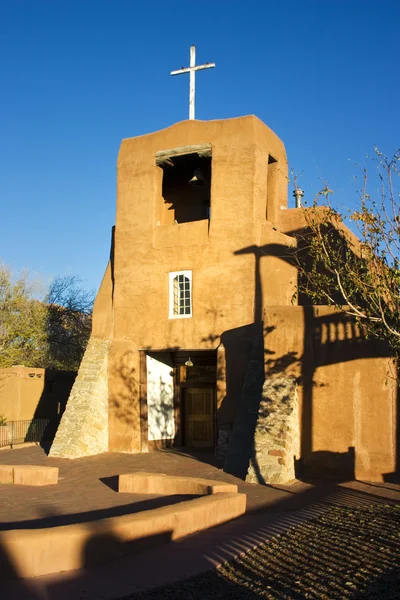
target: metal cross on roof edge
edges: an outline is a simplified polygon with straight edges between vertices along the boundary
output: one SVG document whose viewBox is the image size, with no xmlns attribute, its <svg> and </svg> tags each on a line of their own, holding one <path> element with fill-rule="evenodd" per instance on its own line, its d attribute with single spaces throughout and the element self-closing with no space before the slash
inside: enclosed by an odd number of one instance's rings
<svg viewBox="0 0 400 600">
<path fill-rule="evenodd" d="M 197 71 L 215 67 L 215 63 L 207 63 L 203 65 L 195 66 L 196 52 L 196 48 L 194 45 L 190 47 L 190 65 L 187 69 L 182 67 L 182 69 L 173 71 L 170 73 L 172 76 L 186 73 L 190 73 L 190 82 L 189 105 L 189 119 L 194 121 L 195 117 L 195 72 Z"/>
</svg>

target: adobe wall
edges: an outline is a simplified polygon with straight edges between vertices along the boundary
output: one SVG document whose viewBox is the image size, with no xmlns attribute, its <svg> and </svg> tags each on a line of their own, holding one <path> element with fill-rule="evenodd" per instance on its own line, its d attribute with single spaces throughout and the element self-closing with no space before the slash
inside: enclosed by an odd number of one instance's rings
<svg viewBox="0 0 400 600">
<path fill-rule="evenodd" d="M 287 261 L 287 248 L 297 243 L 291 235 L 306 224 L 303 209 L 287 209 L 287 163 L 284 145 L 272 131 L 254 116 L 218 121 L 185 121 L 146 136 L 123 140 L 118 157 L 116 223 L 110 260 L 94 306 L 92 334 L 66 415 L 61 424 L 54 452 L 75 457 L 104 450 L 138 452 L 148 447 L 147 413 L 141 412 L 147 393 L 147 374 L 142 361 L 145 352 L 179 349 L 218 349 L 217 401 L 219 433 L 218 445 L 225 452 L 233 433 L 242 442 L 248 420 L 256 434 L 256 458 L 261 457 L 261 467 L 278 481 L 293 475 L 295 462 L 296 471 L 324 476 L 339 473 L 377 481 L 395 470 L 396 387 L 387 375 L 389 359 L 348 322 L 326 307 L 301 307 L 291 305 L 297 282 L 297 270 Z M 162 195 L 163 169 L 156 164 L 157 152 L 197 145 L 212 147 L 211 188 L 211 219 L 173 224 L 172 213 L 161 219 L 165 207 Z M 191 270 L 193 317 L 169 319 L 169 272 Z M 231 430 L 238 414 L 244 414 L 238 431 Z M 264 449 L 274 444 L 268 460 L 263 463 Z M 254 465 L 246 476 L 253 479 L 259 476 Z M 289 425 L 281 418 L 285 410 L 291 412 Z M 82 423 L 89 434 L 82 444 Z M 279 394 L 286 387 L 291 392 Z M 238 457 L 227 457 L 234 463 Z"/>
<path fill-rule="evenodd" d="M 216 334 L 254 321 L 255 260 L 253 249 L 259 245 L 261 232 L 265 224 L 268 153 L 273 153 L 285 171 L 287 163 L 283 145 L 277 136 L 255 117 L 206 122 L 186 121 L 156 133 L 123 141 L 118 158 L 118 182 L 114 269 L 114 339 L 130 337 L 138 346 L 158 349 L 179 346 L 191 348 L 208 348 L 210 332 Z M 162 169 L 155 165 L 155 155 L 158 150 L 212 142 L 211 220 L 161 226 L 157 226 L 157 207 L 161 200 Z M 193 270 L 193 319 L 168 319 L 168 273 L 173 270 Z M 276 296 L 275 286 L 266 286 L 263 304 L 272 304 Z M 279 202 L 286 203 L 287 178 L 281 176 Z M 290 304 L 292 289 L 281 291 L 280 302 Z M 271 272 L 279 264 L 278 278 L 285 268 L 279 260 L 271 260 Z M 270 237 L 283 238 L 278 232 L 271 230 Z"/>
<path fill-rule="evenodd" d="M 75 373 L 48 370 L 40 368 L 33 368 L 21 366 L 0 369 L 0 414 L 4 414 L 8 421 L 30 420 L 36 418 L 57 419 L 64 409 L 75 378 Z"/>
<path fill-rule="evenodd" d="M 374 481 L 383 481 L 385 475 L 392 473 L 396 470 L 396 397 L 397 383 L 389 376 L 393 364 L 376 342 L 364 338 L 361 331 L 342 314 L 327 307 L 275 307 L 266 307 L 264 312 L 265 374 L 267 380 L 284 376 L 297 378 L 298 386 L 300 449 L 297 465 L 299 471 L 306 475 L 323 476 L 336 475 Z"/>
<path fill-rule="evenodd" d="M 109 375 L 110 411 L 110 450 L 140 451 L 139 366 L 138 349 L 159 350 L 175 348 L 215 349 L 223 333 L 262 320 L 262 304 L 290 304 L 296 280 L 295 269 L 277 255 L 266 256 L 266 249 L 273 243 L 278 249 L 294 243 L 292 239 L 276 231 L 266 219 L 274 214 L 274 207 L 287 204 L 287 162 L 283 144 L 273 132 L 254 116 L 220 121 L 186 121 L 152 134 L 123 141 L 118 158 L 117 208 L 113 268 L 113 331 L 110 349 Z M 162 169 L 155 164 L 155 154 L 160 151 L 190 145 L 212 144 L 211 219 L 207 220 L 160 226 L 158 217 L 162 200 Z M 193 275 L 193 316 L 189 319 L 170 319 L 168 314 L 169 294 L 168 273 L 189 269 Z M 273 156 L 279 167 L 268 179 L 268 156 Z"/>
<path fill-rule="evenodd" d="M 0 370 L 0 413 L 4 414 L 8 421 L 12 421 L 32 419 L 34 415 L 45 386 L 45 369 L 30 369 L 26 367 L 12 367 Z"/>
</svg>

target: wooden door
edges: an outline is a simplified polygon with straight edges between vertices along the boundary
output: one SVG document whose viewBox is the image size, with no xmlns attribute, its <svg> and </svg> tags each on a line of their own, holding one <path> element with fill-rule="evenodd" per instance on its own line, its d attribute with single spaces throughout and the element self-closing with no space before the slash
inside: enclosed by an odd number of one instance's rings
<svg viewBox="0 0 400 600">
<path fill-rule="evenodd" d="M 185 445 L 193 447 L 214 447 L 214 388 L 187 388 L 185 392 Z"/>
</svg>

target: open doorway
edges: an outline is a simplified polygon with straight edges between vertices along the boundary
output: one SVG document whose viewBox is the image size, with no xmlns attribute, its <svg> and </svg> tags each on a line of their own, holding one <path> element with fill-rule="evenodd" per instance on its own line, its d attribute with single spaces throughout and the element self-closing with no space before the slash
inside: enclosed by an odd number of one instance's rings
<svg viewBox="0 0 400 600">
<path fill-rule="evenodd" d="M 175 446 L 198 449 L 202 448 L 210 450 L 214 448 L 217 439 L 216 400 L 217 356 L 217 350 L 206 351 L 200 350 L 179 350 L 172 354 L 174 363 L 175 377 L 176 409 L 175 415 L 176 429 Z"/>
<path fill-rule="evenodd" d="M 145 363 L 142 370 L 141 393 L 142 449 L 152 450 L 171 447 L 180 447 L 213 450 L 217 441 L 216 399 L 217 351 L 187 350 L 169 351 L 142 352 Z"/>
</svg>

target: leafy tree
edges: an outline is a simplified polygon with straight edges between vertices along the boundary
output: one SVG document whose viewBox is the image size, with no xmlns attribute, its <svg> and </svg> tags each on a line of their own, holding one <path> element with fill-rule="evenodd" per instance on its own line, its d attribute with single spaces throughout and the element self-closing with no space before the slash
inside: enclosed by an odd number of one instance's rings
<svg viewBox="0 0 400 600">
<path fill-rule="evenodd" d="M 398 357 L 400 353 L 400 273 L 399 269 L 400 251 L 400 211 L 398 182 L 399 172 L 400 150 L 390 160 L 375 148 L 375 157 L 379 186 L 376 192 L 370 191 L 369 175 L 366 167 L 362 171 L 362 185 L 359 191 L 359 207 L 347 215 L 356 228 L 358 238 L 343 223 L 346 215 L 331 206 L 329 200 L 332 191 L 326 186 L 317 196 L 312 206 L 304 210 L 305 227 L 301 232 L 297 232 L 298 244 L 295 260 L 299 270 L 298 296 L 304 295 L 313 303 L 320 303 L 333 305 L 355 318 L 367 334 L 387 341 L 393 354 Z M 321 199 L 328 202 L 327 206 L 318 205 Z"/>
<path fill-rule="evenodd" d="M 37 290 L 36 282 L 29 282 L 27 273 L 23 273 L 14 283 L 10 271 L 4 266 L 0 265 L 0 368 L 9 367 L 16 364 L 24 364 L 34 367 L 42 366 L 45 360 L 47 348 L 46 319 L 47 307 L 34 297 Z"/>
<path fill-rule="evenodd" d="M 0 264 L 0 368 L 9 367 L 16 364 L 23 364 L 27 366 L 73 370 L 77 371 L 91 331 L 91 317 L 94 295 L 83 288 L 79 279 L 73 276 L 55 278 L 51 283 L 47 293 L 43 293 L 43 285 L 36 281 L 31 281 L 26 272 L 14 280 L 9 269 Z"/>
</svg>

